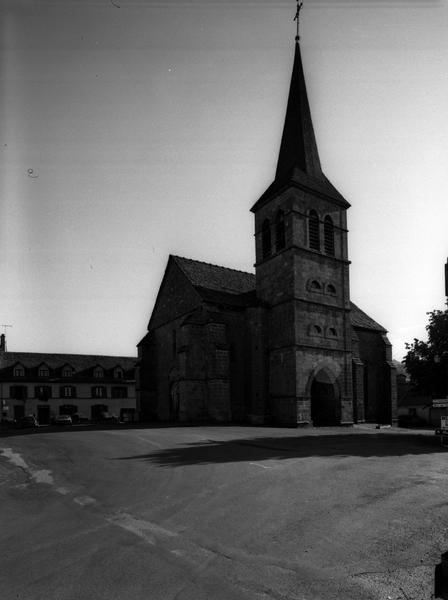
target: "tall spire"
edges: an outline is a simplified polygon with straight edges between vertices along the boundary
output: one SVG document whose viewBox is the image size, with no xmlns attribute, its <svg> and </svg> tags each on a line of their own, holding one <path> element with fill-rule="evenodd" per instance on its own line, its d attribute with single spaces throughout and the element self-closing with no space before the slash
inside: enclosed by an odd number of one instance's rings
<svg viewBox="0 0 448 600">
<path fill-rule="evenodd" d="M 297 23 L 297 34 L 295 40 L 295 54 L 286 114 L 276 173 L 276 180 L 288 174 L 296 167 L 308 175 L 316 177 L 323 177 L 313 128 L 301 58 L 299 30 L 299 20 L 303 2 L 297 2 L 297 11 L 294 19 Z"/>
</svg>

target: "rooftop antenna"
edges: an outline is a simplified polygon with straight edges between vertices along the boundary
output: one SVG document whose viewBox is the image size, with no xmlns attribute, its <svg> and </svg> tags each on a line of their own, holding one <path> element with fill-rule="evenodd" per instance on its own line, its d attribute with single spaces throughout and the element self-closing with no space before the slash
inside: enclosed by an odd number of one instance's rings
<svg viewBox="0 0 448 600">
<path fill-rule="evenodd" d="M 303 1 L 301 2 L 297 0 L 297 7 L 296 14 L 294 18 L 294 21 L 296 21 L 296 25 L 297 27 L 295 41 L 298 43 L 300 39 L 299 30 L 300 13 L 303 6 Z"/>
</svg>

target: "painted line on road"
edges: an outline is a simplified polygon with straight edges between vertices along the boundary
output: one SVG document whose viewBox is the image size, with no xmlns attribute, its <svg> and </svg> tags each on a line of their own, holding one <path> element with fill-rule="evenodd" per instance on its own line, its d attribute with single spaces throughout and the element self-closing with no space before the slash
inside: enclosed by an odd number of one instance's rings
<svg viewBox="0 0 448 600">
<path fill-rule="evenodd" d="M 82 506 L 86 506 L 88 505 L 95 504 L 97 501 L 93 498 L 89 496 L 79 496 L 81 497 L 77 497 L 73 498 L 73 501 Z"/>
<path fill-rule="evenodd" d="M 136 436 L 137 438 L 138 439 L 144 442 L 154 446 L 158 448 L 162 448 L 164 446 L 154 441 L 141 436 Z"/>
<path fill-rule="evenodd" d="M 127 513 L 118 513 L 106 519 L 110 523 L 116 525 L 142 538 L 152 545 L 156 545 L 156 536 L 163 538 L 168 538 L 177 537 L 178 533 L 170 531 L 159 526 L 154 523 L 140 519 L 138 519 Z"/>
<path fill-rule="evenodd" d="M 23 470 L 28 475 L 37 483 L 43 483 L 49 485 L 54 485 L 54 480 L 51 474 L 51 470 L 35 470 L 30 467 L 25 461 L 22 457 L 20 453 L 16 453 L 10 448 L 1 448 L 1 455 L 5 457 L 10 462 L 15 466 Z"/>
</svg>

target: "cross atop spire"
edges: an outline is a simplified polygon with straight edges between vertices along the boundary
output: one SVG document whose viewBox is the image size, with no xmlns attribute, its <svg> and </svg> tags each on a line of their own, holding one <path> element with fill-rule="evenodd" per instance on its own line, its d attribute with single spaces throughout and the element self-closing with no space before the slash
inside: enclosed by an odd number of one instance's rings
<svg viewBox="0 0 448 600">
<path fill-rule="evenodd" d="M 301 2 L 297 0 L 297 8 L 295 18 L 294 16 L 294 21 L 296 21 L 297 28 L 295 40 L 297 44 L 300 40 L 299 29 L 300 13 L 303 6 L 303 1 Z"/>
</svg>

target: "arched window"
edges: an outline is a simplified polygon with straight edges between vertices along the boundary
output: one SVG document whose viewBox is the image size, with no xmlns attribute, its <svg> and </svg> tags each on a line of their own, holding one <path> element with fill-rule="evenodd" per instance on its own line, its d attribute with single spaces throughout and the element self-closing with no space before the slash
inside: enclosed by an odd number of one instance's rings
<svg viewBox="0 0 448 600">
<path fill-rule="evenodd" d="M 321 336 L 322 334 L 322 328 L 318 325 L 312 325 L 309 330 L 309 334 L 312 336 Z"/>
<path fill-rule="evenodd" d="M 308 228 L 309 238 L 309 247 L 314 250 L 320 250 L 320 233 L 319 229 L 320 225 L 319 222 L 319 218 L 315 210 L 311 210 L 309 214 Z"/>
<path fill-rule="evenodd" d="M 327 336 L 330 337 L 336 338 L 337 336 L 337 330 L 333 327 L 329 327 L 327 331 Z"/>
<path fill-rule="evenodd" d="M 319 281 L 315 280 L 310 280 L 308 284 L 309 290 L 313 291 L 314 292 L 320 292 L 322 291 L 322 287 Z"/>
<path fill-rule="evenodd" d="M 325 253 L 328 255 L 334 256 L 335 252 L 334 241 L 334 226 L 333 221 L 331 217 L 327 215 L 324 220 L 324 243 Z"/>
<path fill-rule="evenodd" d="M 285 246 L 285 229 L 284 214 L 282 210 L 278 210 L 276 217 L 275 223 L 276 241 L 276 250 L 278 251 L 282 250 Z"/>
<path fill-rule="evenodd" d="M 334 285 L 332 284 L 328 284 L 326 288 L 326 290 L 327 294 L 332 295 L 336 295 L 336 289 Z"/>
<path fill-rule="evenodd" d="M 262 252 L 263 258 L 268 257 L 271 253 L 271 230 L 270 223 L 269 219 L 264 219 L 262 226 Z"/>
</svg>

